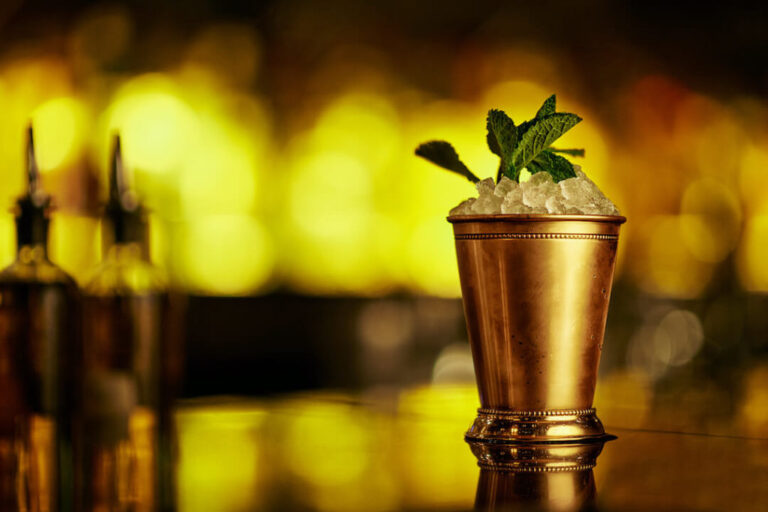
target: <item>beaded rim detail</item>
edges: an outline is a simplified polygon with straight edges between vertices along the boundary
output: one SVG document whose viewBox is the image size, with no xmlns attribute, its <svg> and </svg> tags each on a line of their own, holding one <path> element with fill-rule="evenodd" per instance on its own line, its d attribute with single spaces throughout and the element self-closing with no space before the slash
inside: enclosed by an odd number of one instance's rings
<svg viewBox="0 0 768 512">
<path fill-rule="evenodd" d="M 596 408 L 563 410 L 546 410 L 524 411 L 503 410 L 486 408 L 481 408 L 476 411 L 482 415 L 505 417 L 537 417 L 556 416 L 591 415 L 595 414 Z"/>
<path fill-rule="evenodd" d="M 554 467 L 538 466 L 517 466 L 500 463 L 478 462 L 478 466 L 482 468 L 519 473 L 533 473 L 556 472 L 571 472 L 588 470 L 593 468 L 597 465 L 595 463 L 574 465 L 570 466 L 558 466 Z"/>
<path fill-rule="evenodd" d="M 606 234 L 590 234 L 568 233 L 472 233 L 468 234 L 455 234 L 455 240 L 462 240 L 497 239 L 574 239 L 597 240 L 618 240 L 618 235 Z"/>
</svg>

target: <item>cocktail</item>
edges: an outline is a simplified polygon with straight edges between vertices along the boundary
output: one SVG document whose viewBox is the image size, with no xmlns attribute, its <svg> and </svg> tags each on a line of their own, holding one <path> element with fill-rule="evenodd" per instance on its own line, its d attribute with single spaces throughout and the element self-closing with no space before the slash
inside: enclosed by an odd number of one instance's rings
<svg viewBox="0 0 768 512">
<path fill-rule="evenodd" d="M 448 142 L 434 141 L 421 145 L 416 153 L 475 182 L 479 197 L 469 199 L 452 210 L 447 220 L 453 224 L 465 315 L 481 403 L 478 415 L 465 437 L 472 441 L 568 441 L 603 438 L 605 431 L 592 406 L 604 335 L 620 225 L 625 221 L 613 204 L 581 170 L 562 155 L 583 156 L 583 150 L 553 148 L 551 143 L 582 119 L 573 114 L 555 112 L 555 96 L 551 96 L 533 118 L 517 126 L 501 110 L 490 110 L 487 123 L 488 147 L 501 158 L 497 179 L 480 180 L 464 165 Z"/>
</svg>

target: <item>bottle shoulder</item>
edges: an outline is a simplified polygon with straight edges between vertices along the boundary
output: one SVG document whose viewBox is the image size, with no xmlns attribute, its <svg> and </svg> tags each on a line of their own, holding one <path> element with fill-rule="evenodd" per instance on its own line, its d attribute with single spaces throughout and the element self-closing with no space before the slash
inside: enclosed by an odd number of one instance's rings
<svg viewBox="0 0 768 512">
<path fill-rule="evenodd" d="M 86 294 L 95 296 L 122 294 L 149 294 L 166 292 L 167 282 L 163 271 L 146 261 L 138 259 L 125 260 L 106 260 L 96 269 L 84 288 Z"/>
<path fill-rule="evenodd" d="M 17 284 L 21 283 L 38 284 L 54 284 L 72 287 L 76 287 L 76 283 L 74 279 L 62 269 L 48 260 L 38 260 L 26 262 L 20 260 L 16 260 L 7 267 L 0 271 L 0 283 L 6 283 Z"/>
</svg>

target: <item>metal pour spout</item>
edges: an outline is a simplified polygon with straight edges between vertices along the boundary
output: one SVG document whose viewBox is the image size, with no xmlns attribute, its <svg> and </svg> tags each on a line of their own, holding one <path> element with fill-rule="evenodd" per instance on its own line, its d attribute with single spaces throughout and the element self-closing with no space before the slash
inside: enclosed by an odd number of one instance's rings
<svg viewBox="0 0 768 512">
<path fill-rule="evenodd" d="M 34 134 L 31 122 L 27 128 L 26 162 L 27 178 L 28 185 L 27 190 L 28 197 L 36 204 L 41 204 L 40 199 L 44 199 L 44 195 L 41 189 L 39 168 L 37 162 L 34 143 Z"/>
<path fill-rule="evenodd" d="M 17 244 L 19 248 L 25 245 L 43 245 L 47 242 L 48 226 L 48 212 L 50 204 L 50 198 L 42 191 L 39 169 L 36 158 L 34 144 L 34 135 L 31 122 L 27 128 L 26 160 L 27 192 L 16 201 L 16 218 Z"/>
<path fill-rule="evenodd" d="M 112 229 L 112 243 L 131 243 L 135 242 L 142 243 L 146 242 L 147 226 L 146 215 L 131 186 L 130 178 L 123 160 L 121 139 L 119 135 L 115 135 L 110 163 L 109 182 L 109 197 L 104 210 L 104 219 Z"/>
</svg>

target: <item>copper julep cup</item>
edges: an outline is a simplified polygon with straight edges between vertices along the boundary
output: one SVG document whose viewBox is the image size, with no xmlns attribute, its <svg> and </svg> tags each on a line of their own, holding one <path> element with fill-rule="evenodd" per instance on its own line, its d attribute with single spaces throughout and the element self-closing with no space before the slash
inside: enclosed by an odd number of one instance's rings
<svg viewBox="0 0 768 512">
<path fill-rule="evenodd" d="M 605 431 L 592 406 L 610 296 L 620 225 L 627 219 L 617 216 L 556 215 L 479 215 L 447 217 L 453 225 L 465 315 L 481 404 L 477 417 L 466 434 L 468 441 L 510 442 L 529 441 L 576 441 L 603 438 Z"/>
</svg>

